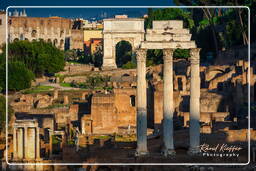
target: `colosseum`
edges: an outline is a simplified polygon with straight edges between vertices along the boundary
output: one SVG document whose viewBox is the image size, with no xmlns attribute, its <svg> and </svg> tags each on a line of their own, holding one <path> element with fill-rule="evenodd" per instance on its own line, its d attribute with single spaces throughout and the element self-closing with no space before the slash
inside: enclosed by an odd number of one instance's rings
<svg viewBox="0 0 256 171">
<path fill-rule="evenodd" d="M 53 43 L 55 46 L 63 50 L 66 49 L 72 49 L 71 35 L 71 31 L 72 23 L 71 19 L 68 19 L 60 17 L 46 17 L 48 18 L 40 17 L 30 17 L 14 16 L 10 16 L 9 19 L 8 23 L 9 27 L 9 42 L 11 42 L 19 40 L 30 40 L 28 41 L 42 40 Z"/>
</svg>

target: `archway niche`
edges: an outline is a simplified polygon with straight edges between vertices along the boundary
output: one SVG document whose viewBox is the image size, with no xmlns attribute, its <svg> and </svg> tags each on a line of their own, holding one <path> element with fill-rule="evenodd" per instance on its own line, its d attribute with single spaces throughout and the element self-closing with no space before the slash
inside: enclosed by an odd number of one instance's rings
<svg viewBox="0 0 256 171">
<path fill-rule="evenodd" d="M 57 47 L 58 41 L 59 40 L 55 39 L 54 38 L 53 45 Z"/>
<path fill-rule="evenodd" d="M 128 41 L 122 40 L 118 42 L 115 47 L 116 64 L 118 68 L 122 67 L 125 64 L 132 60 L 132 46 L 130 42 Z"/>
<path fill-rule="evenodd" d="M 37 34 L 37 31 L 36 30 L 32 30 L 31 35 L 31 37 L 35 38 Z"/>
<path fill-rule="evenodd" d="M 60 45 L 59 45 L 61 49 L 64 49 L 64 40 L 62 38 L 60 41 Z"/>
<path fill-rule="evenodd" d="M 20 39 L 16 38 L 12 41 L 15 42 L 20 41 L 18 40 Z"/>
</svg>

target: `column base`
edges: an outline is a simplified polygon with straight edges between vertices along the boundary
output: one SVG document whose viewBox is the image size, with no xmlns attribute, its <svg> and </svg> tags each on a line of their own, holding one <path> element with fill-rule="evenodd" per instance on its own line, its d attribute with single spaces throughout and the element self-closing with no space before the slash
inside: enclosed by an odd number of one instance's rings
<svg viewBox="0 0 256 171">
<path fill-rule="evenodd" d="M 42 158 L 36 158 L 35 161 L 38 162 L 42 161 Z"/>
<path fill-rule="evenodd" d="M 147 151 L 140 151 L 136 150 L 135 155 L 135 157 L 139 157 L 146 156 L 150 153 Z"/>
<path fill-rule="evenodd" d="M 165 150 L 161 150 L 163 151 L 161 152 L 163 156 L 168 157 L 173 157 L 177 154 L 176 153 L 174 149 L 163 149 Z"/>
<path fill-rule="evenodd" d="M 200 151 L 199 147 L 194 147 L 192 148 L 190 147 L 187 153 L 188 155 L 193 156 L 199 156 L 200 155 Z"/>
<path fill-rule="evenodd" d="M 116 64 L 112 64 L 104 65 L 104 63 L 101 67 L 102 70 L 112 70 L 117 69 L 117 68 Z"/>
</svg>

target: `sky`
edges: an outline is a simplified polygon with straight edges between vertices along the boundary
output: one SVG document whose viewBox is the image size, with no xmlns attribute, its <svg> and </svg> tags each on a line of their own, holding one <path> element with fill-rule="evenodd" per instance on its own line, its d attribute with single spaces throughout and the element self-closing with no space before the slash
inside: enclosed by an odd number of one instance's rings
<svg viewBox="0 0 256 171">
<path fill-rule="evenodd" d="M 147 8 L 17 8 L 10 8 L 9 7 L 8 12 L 12 12 L 16 10 L 20 12 L 24 10 L 25 10 L 28 16 L 33 17 L 43 17 L 58 16 L 68 18 L 82 18 L 92 20 L 95 18 L 97 20 L 105 18 L 110 18 L 114 16 L 115 15 L 119 15 L 126 14 L 130 17 L 140 17 L 147 13 Z"/>
<path fill-rule="evenodd" d="M 0 9 L 5 9 L 9 6 L 170 6 L 174 5 L 172 0 L 0 0 Z M 147 13 L 147 8 L 94 8 L 88 9 L 90 8 L 73 9 L 69 8 L 63 9 L 46 8 L 28 9 L 27 7 L 26 11 L 28 16 L 41 17 L 57 16 L 69 18 L 84 18 L 88 19 L 95 18 L 107 18 L 112 17 L 116 14 L 128 14 L 129 17 L 138 17 L 143 16 L 143 14 Z M 18 10 L 22 11 L 23 8 Z M 14 10 L 12 7 L 11 11 Z"/>
</svg>

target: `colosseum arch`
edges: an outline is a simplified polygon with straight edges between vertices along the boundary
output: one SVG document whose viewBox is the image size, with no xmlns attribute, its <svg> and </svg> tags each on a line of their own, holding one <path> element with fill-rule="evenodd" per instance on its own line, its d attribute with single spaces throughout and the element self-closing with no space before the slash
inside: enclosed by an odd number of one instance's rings
<svg viewBox="0 0 256 171">
<path fill-rule="evenodd" d="M 144 39 L 144 32 L 145 34 L 144 25 L 144 19 L 134 18 L 114 18 L 112 19 L 105 19 L 104 22 L 103 38 L 104 40 L 104 49 L 103 64 L 102 68 L 105 69 L 113 69 L 117 68 L 116 62 L 115 57 L 116 59 L 116 44 L 122 40 L 126 41 L 130 43 L 133 51 L 139 47 L 141 43 Z"/>
</svg>

